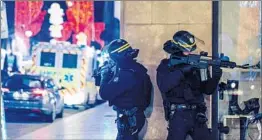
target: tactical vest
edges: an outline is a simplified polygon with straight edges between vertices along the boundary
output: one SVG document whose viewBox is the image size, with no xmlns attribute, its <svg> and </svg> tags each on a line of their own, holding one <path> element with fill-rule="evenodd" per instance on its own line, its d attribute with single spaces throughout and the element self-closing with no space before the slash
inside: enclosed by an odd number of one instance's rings
<svg viewBox="0 0 262 140">
<path fill-rule="evenodd" d="M 130 71 L 136 78 L 136 84 L 129 90 L 117 97 L 112 101 L 109 101 L 110 106 L 111 105 L 114 105 L 120 108 L 129 109 L 134 108 L 132 107 L 137 107 L 140 109 L 145 109 L 147 104 L 146 96 L 144 86 L 145 75 L 142 75 L 135 71 L 131 69 L 130 69 L 126 71 Z M 123 82 L 122 80 L 121 82 Z"/>
<path fill-rule="evenodd" d="M 194 70 L 192 73 L 185 76 L 185 80 L 181 81 L 181 83 L 177 86 L 172 89 L 165 94 L 167 99 L 171 102 L 179 102 L 195 100 L 197 99 L 194 97 L 201 96 L 202 93 L 200 91 L 201 83 L 200 70 Z"/>
</svg>

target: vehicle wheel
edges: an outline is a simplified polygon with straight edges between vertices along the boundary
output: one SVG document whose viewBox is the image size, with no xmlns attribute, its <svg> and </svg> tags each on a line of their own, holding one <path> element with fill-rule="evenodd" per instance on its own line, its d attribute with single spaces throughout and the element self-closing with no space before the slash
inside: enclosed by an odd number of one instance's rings
<svg viewBox="0 0 262 140">
<path fill-rule="evenodd" d="M 52 123 L 54 120 L 55 122 L 56 116 L 56 108 L 55 104 L 53 104 L 52 108 L 52 112 L 53 113 L 46 115 L 46 121 Z"/>
<path fill-rule="evenodd" d="M 95 104 L 96 106 L 99 102 L 98 98 L 98 94 L 96 94 L 95 101 L 94 105 Z"/>
<path fill-rule="evenodd" d="M 90 99 L 90 94 L 88 92 L 87 96 L 86 105 L 89 105 Z"/>
<path fill-rule="evenodd" d="M 57 118 L 63 118 L 63 115 L 64 109 L 63 107 L 58 115 L 57 113 Z"/>
</svg>

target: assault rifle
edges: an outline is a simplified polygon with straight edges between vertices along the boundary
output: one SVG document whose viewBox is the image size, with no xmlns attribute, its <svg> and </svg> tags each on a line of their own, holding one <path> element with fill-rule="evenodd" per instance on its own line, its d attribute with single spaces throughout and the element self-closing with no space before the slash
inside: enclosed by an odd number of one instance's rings
<svg viewBox="0 0 262 140">
<path fill-rule="evenodd" d="M 189 64 L 194 66 L 200 69 L 204 69 L 209 67 L 207 66 L 217 66 L 225 68 L 232 68 L 230 69 L 236 68 L 240 68 L 245 69 L 252 68 L 257 65 L 251 66 L 248 65 L 250 64 L 238 65 L 234 62 L 228 60 L 230 59 L 222 53 L 220 54 L 220 58 L 216 59 L 212 59 L 212 57 L 207 55 L 209 54 L 208 53 L 203 51 L 199 54 L 201 55 L 195 54 L 190 54 L 186 56 L 178 56 L 173 54 L 170 56 L 171 64 L 172 65 L 185 64 Z"/>
</svg>

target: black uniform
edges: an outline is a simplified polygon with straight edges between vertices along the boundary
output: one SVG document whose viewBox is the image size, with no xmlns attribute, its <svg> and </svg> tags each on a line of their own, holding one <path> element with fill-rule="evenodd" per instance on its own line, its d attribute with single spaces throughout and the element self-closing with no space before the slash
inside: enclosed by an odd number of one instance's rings
<svg viewBox="0 0 262 140">
<path fill-rule="evenodd" d="M 113 108 L 117 113 L 117 121 L 116 119 L 118 131 L 117 138 L 119 140 L 134 140 L 138 139 L 138 134 L 144 125 L 145 119 L 144 110 L 149 106 L 151 97 L 152 84 L 150 79 L 147 73 L 147 69 L 143 66 L 134 60 L 125 60 L 116 64 L 117 68 L 116 67 L 116 72 L 113 77 L 105 78 L 101 80 L 100 91 L 100 95 L 102 99 L 109 101 L 109 105 L 112 106 L 113 104 Z"/>
<path fill-rule="evenodd" d="M 8 78 L 9 76 L 7 71 L 3 70 L 1 70 L 1 78 L 2 84 L 5 83 L 5 82 Z"/>
<path fill-rule="evenodd" d="M 194 140 L 211 140 L 210 133 L 207 127 L 206 123 L 207 119 L 205 116 L 206 107 L 204 103 L 204 94 L 210 95 L 214 92 L 216 88 L 222 73 L 222 70 L 219 68 L 214 68 L 216 72 L 214 73 L 212 78 L 208 77 L 208 80 L 203 82 L 201 80 L 200 73 L 200 69 L 195 69 L 191 66 L 186 64 L 182 64 L 174 66 L 170 69 L 168 65 L 169 61 L 168 59 L 164 59 L 161 63 L 157 69 L 157 83 L 162 95 L 164 101 L 165 113 L 166 120 L 170 121 L 169 122 L 168 135 L 168 140 L 185 140 L 187 134 L 190 134 Z M 207 71 L 207 72 L 209 76 L 209 71 Z"/>
</svg>

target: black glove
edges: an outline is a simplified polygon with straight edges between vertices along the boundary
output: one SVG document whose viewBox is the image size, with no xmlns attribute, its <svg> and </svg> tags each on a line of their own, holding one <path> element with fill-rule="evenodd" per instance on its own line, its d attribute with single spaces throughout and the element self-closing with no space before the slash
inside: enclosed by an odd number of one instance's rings
<svg viewBox="0 0 262 140">
<path fill-rule="evenodd" d="M 95 80 L 95 84 L 96 86 L 100 86 L 101 80 L 101 75 L 99 74 L 99 70 L 97 69 L 95 70 L 94 71 L 92 77 L 94 77 Z"/>
<path fill-rule="evenodd" d="M 101 71 L 101 83 L 100 84 L 108 83 L 112 78 L 114 74 L 113 73 L 110 68 L 109 68 L 106 66 L 102 68 Z"/>
<path fill-rule="evenodd" d="M 205 124 L 208 120 L 205 114 L 203 113 L 197 113 L 196 118 L 197 122 L 200 124 Z"/>
<path fill-rule="evenodd" d="M 179 69 L 183 72 L 182 73 L 186 75 L 192 73 L 192 72 L 194 69 L 195 68 L 191 65 L 186 65 L 182 67 Z"/>
<path fill-rule="evenodd" d="M 222 69 L 218 66 L 214 66 L 212 67 L 213 71 L 213 77 L 217 77 L 216 78 L 220 79 L 222 75 Z"/>
<path fill-rule="evenodd" d="M 167 101 L 163 101 L 164 110 L 165 120 L 168 121 L 169 121 L 170 111 L 170 103 Z"/>
</svg>

